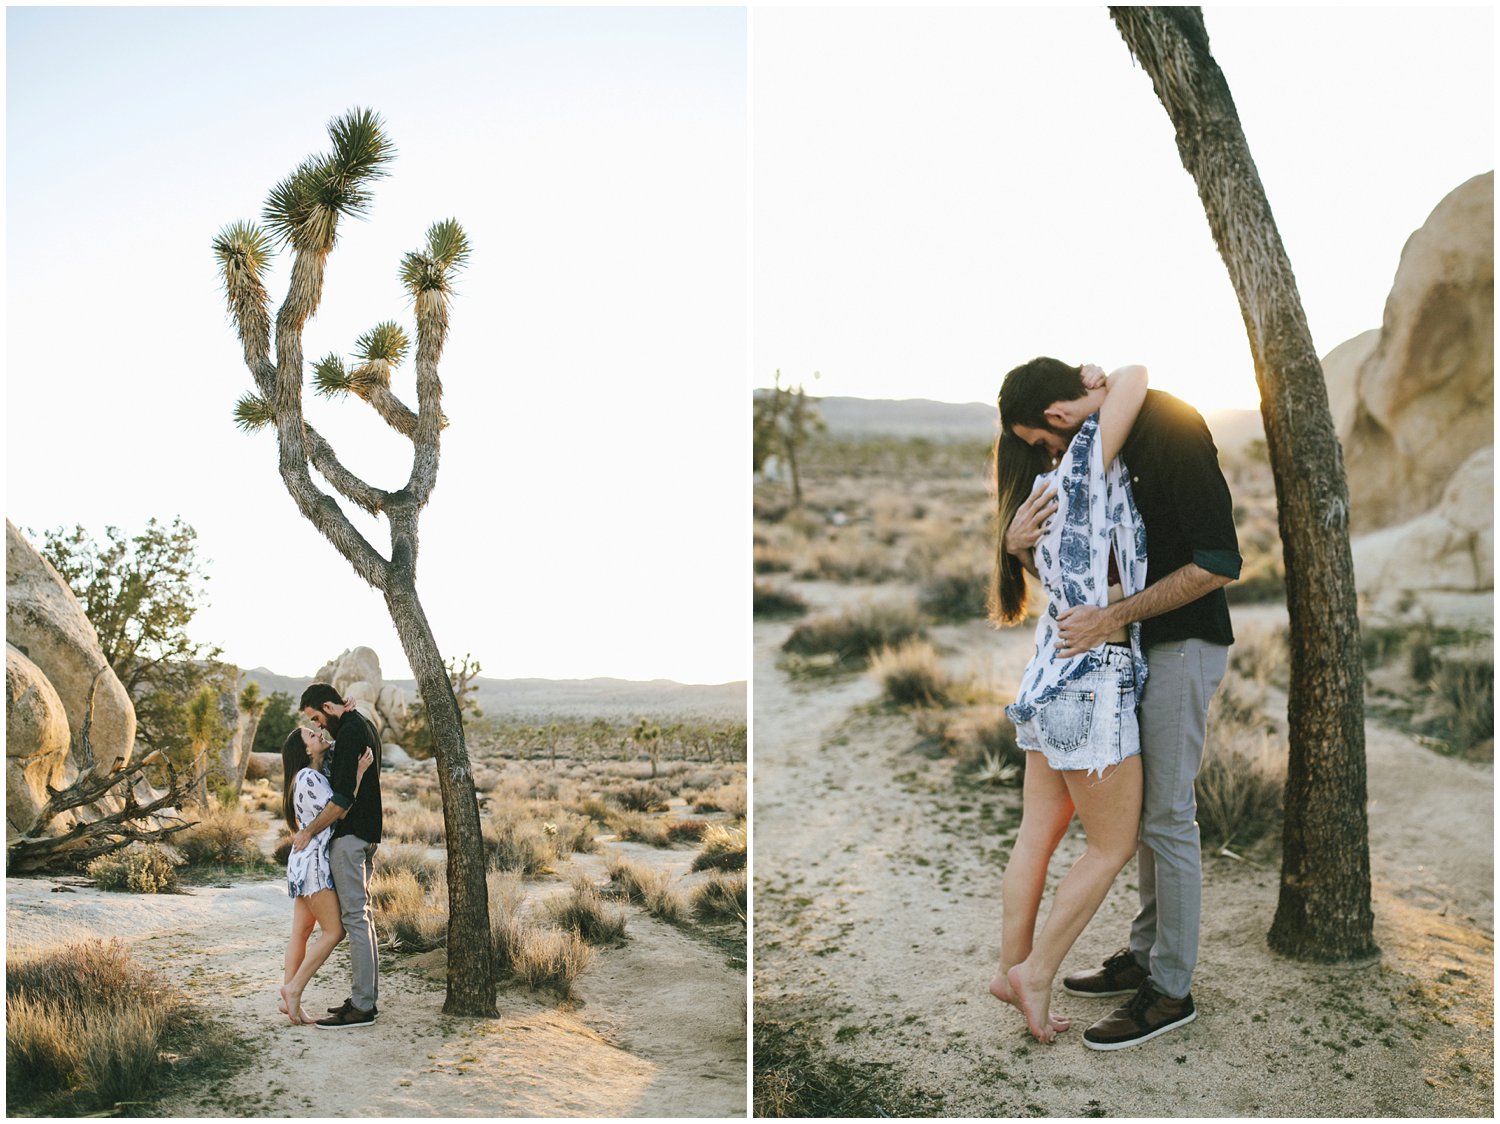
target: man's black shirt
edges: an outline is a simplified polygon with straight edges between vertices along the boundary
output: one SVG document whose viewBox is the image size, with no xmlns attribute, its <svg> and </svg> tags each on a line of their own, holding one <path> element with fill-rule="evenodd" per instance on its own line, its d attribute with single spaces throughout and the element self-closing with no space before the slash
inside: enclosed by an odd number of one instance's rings
<svg viewBox="0 0 1500 1124">
<path fill-rule="evenodd" d="M 1213 439 L 1201 415 L 1187 403 L 1154 389 L 1149 392 L 1120 454 L 1130 474 L 1133 496 L 1146 529 L 1148 562 L 1147 587 L 1190 562 L 1221 576 L 1238 578 L 1241 562 L 1229 489 L 1221 471 Z M 1143 646 L 1192 638 L 1228 645 L 1234 641 L 1224 589 L 1218 589 L 1175 610 L 1141 621 Z"/>
<path fill-rule="evenodd" d="M 383 817 L 380 783 L 380 746 L 377 732 L 368 718 L 351 708 L 342 715 L 333 746 L 330 781 L 333 792 L 332 801 L 349 812 L 334 823 L 333 838 L 351 834 L 367 843 L 380 843 Z M 358 793 L 354 796 L 359 758 L 367 747 L 373 750 L 375 760 L 359 780 Z"/>
</svg>

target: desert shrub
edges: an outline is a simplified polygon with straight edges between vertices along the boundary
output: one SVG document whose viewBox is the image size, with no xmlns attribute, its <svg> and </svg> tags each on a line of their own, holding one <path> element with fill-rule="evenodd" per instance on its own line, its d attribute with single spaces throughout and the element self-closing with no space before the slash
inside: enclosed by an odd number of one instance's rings
<svg viewBox="0 0 1500 1124">
<path fill-rule="evenodd" d="M 1236 629 L 1238 635 L 1230 655 L 1230 670 L 1239 676 L 1260 685 L 1273 684 L 1285 689 L 1289 679 L 1289 639 L 1287 626 L 1275 628 Z M 1365 658 L 1367 666 L 1373 666 L 1378 660 L 1372 661 L 1368 647 Z M 1364 640 L 1369 643 L 1369 633 Z"/>
<path fill-rule="evenodd" d="M 555 828 L 554 845 L 559 858 L 565 858 L 575 853 L 594 853 L 597 849 L 594 823 L 590 817 L 573 815 L 559 809 L 552 812 L 552 819 L 543 825 L 545 831 L 548 827 Z"/>
<path fill-rule="evenodd" d="M 442 882 L 445 870 L 443 861 L 429 856 L 425 845 L 417 844 L 396 844 L 384 844 L 376 850 L 373 869 L 375 875 L 402 870 L 411 874 L 422 887 L 429 888 Z"/>
<path fill-rule="evenodd" d="M 753 550 L 753 569 L 756 574 L 783 572 L 791 571 L 793 565 L 791 557 L 785 552 L 768 545 L 754 545 Z"/>
<path fill-rule="evenodd" d="M 558 858 L 555 842 L 557 832 L 556 828 L 549 834 L 544 824 L 528 819 L 510 818 L 485 820 L 481 830 L 487 856 L 492 867 L 502 871 L 513 871 L 525 877 L 532 877 L 550 870 L 552 863 Z"/>
<path fill-rule="evenodd" d="M 986 618 L 988 575 L 981 573 L 953 570 L 939 572 L 925 582 L 919 595 L 918 604 L 920 611 L 940 621 L 959 621 Z"/>
<path fill-rule="evenodd" d="M 862 666 L 879 648 L 896 646 L 907 640 L 925 636 L 923 620 L 914 607 L 885 603 L 861 605 L 836 617 L 817 618 L 797 627 L 781 647 L 784 652 L 798 656 L 832 655 L 846 667 Z"/>
<path fill-rule="evenodd" d="M 161 1066 L 162 1043 L 177 1014 L 182 997 L 158 974 L 142 967 L 131 958 L 122 942 L 92 940 L 47 950 L 37 956 L 7 959 L 7 1109 L 40 1098 L 44 1104 L 77 1112 L 133 1100 L 153 1084 Z"/>
<path fill-rule="evenodd" d="M 699 841 L 710 825 L 705 821 L 699 820 L 683 820 L 667 824 L 665 829 L 669 843 L 695 843 Z"/>
<path fill-rule="evenodd" d="M 523 920 L 513 920 L 505 927 L 503 938 L 508 946 L 509 975 L 534 990 L 550 990 L 565 999 L 574 997 L 576 982 L 592 960 L 592 949 L 576 932 L 542 927 Z"/>
<path fill-rule="evenodd" d="M 122 850 L 99 856 L 88 864 L 86 872 L 98 888 L 107 891 L 125 891 L 139 893 L 158 893 L 175 891 L 178 885 L 177 869 L 181 861 L 166 848 L 156 844 L 132 844 Z"/>
<path fill-rule="evenodd" d="M 426 843 L 440 845 L 447 841 L 439 797 L 436 807 L 429 806 L 426 792 L 418 792 L 418 805 L 394 802 L 383 804 L 383 836 L 397 841 Z"/>
<path fill-rule="evenodd" d="M 600 824 L 609 824 L 614 811 L 605 800 L 597 796 L 590 796 L 577 803 L 574 807 L 577 812 Z"/>
<path fill-rule="evenodd" d="M 1406 645 L 1408 660 L 1408 672 L 1417 683 L 1426 684 L 1433 680 L 1438 668 L 1438 661 L 1435 654 L 1436 640 L 1431 625 L 1425 623 L 1413 629 L 1406 637 Z"/>
<path fill-rule="evenodd" d="M 1280 827 L 1286 772 L 1285 749 L 1273 736 L 1258 708 L 1250 700 L 1249 688 L 1235 676 L 1226 677 L 1210 709 L 1204 759 L 1194 786 L 1202 845 L 1209 848 L 1250 847 Z"/>
<path fill-rule="evenodd" d="M 815 545 L 803 554 L 794 568 L 795 576 L 801 579 L 819 579 L 844 582 L 861 581 L 879 582 L 897 576 L 899 572 L 893 567 L 887 549 L 846 536 Z"/>
<path fill-rule="evenodd" d="M 1494 668 L 1492 659 L 1466 660 L 1443 660 L 1433 677 L 1433 690 L 1443 707 L 1452 747 L 1458 753 L 1472 755 L 1475 750 L 1494 736 Z"/>
<path fill-rule="evenodd" d="M 581 939 L 592 945 L 611 945 L 620 943 L 624 938 L 626 919 L 624 912 L 606 903 L 599 891 L 586 877 L 579 875 L 574 880 L 569 894 L 554 897 L 548 901 L 545 907 L 546 916 L 559 928 L 576 932 Z"/>
<path fill-rule="evenodd" d="M 694 916 L 706 921 L 736 921 L 745 922 L 747 917 L 747 881 L 744 872 L 731 874 L 716 872 L 692 891 L 689 904 Z"/>
<path fill-rule="evenodd" d="M 668 832 L 668 825 L 662 820 L 636 812 L 622 812 L 615 815 L 612 824 L 617 839 L 624 841 L 635 842 L 657 847 L 667 847 L 671 842 Z"/>
<path fill-rule="evenodd" d="M 430 901 L 413 871 L 398 868 L 378 871 L 371 877 L 370 892 L 377 934 L 401 951 L 420 952 L 443 946 L 446 942 L 447 926 L 446 888 L 440 884 L 434 888 L 434 900 Z"/>
<path fill-rule="evenodd" d="M 692 810 L 696 813 L 722 812 L 743 820 L 748 813 L 748 796 L 746 782 L 742 779 L 738 779 L 713 790 L 699 794 L 692 803 Z"/>
<path fill-rule="evenodd" d="M 883 698 L 891 705 L 907 708 L 918 707 L 942 707 L 951 700 L 952 681 L 938 659 L 935 649 L 926 640 L 912 639 L 894 648 L 884 646 L 871 659 L 870 672 L 881 685 Z"/>
<path fill-rule="evenodd" d="M 943 724 L 937 733 L 954 759 L 960 772 L 973 783 L 995 786 L 1020 784 L 1024 776 L 1026 752 L 1018 746 L 1014 724 L 997 708 L 975 721 L 972 717 Z"/>
<path fill-rule="evenodd" d="M 753 588 L 753 617 L 767 619 L 790 618 L 804 615 L 808 610 L 808 605 L 805 599 L 789 589 L 779 588 L 768 583 L 755 582 Z"/>
<path fill-rule="evenodd" d="M 628 811 L 647 813 L 667 811 L 668 805 L 666 793 L 657 784 L 639 783 L 615 790 L 610 794 L 620 807 Z"/>
<path fill-rule="evenodd" d="M 744 870 L 746 862 L 746 837 L 745 832 L 711 824 L 702 835 L 702 849 L 694 859 L 691 869 L 696 872 L 707 869 L 724 870 Z"/>
<path fill-rule="evenodd" d="M 196 825 L 173 836 L 173 842 L 189 865 L 250 865 L 263 863 L 265 859 L 255 840 L 264 827 L 256 817 L 240 808 L 237 803 L 233 807 L 211 806 Z"/>
<path fill-rule="evenodd" d="M 651 870 L 622 856 L 615 855 L 610 858 L 607 869 L 611 883 L 622 891 L 630 901 L 662 920 L 675 923 L 684 919 L 686 906 L 681 896 L 671 886 L 671 880 L 668 874 Z"/>
<path fill-rule="evenodd" d="M 283 827 L 274 845 L 272 857 L 274 861 L 283 867 L 287 867 L 293 841 L 293 834 Z"/>
</svg>

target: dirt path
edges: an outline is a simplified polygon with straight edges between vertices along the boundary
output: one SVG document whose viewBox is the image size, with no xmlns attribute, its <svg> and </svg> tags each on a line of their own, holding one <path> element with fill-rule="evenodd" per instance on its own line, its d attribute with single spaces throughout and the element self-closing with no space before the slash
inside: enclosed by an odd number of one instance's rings
<svg viewBox="0 0 1500 1124">
<path fill-rule="evenodd" d="M 274 1009 L 290 914 L 283 883 L 267 881 L 196 890 L 191 896 L 106 894 L 87 888 L 55 894 L 48 879 L 8 879 L 7 934 L 12 946 L 105 934 L 123 936 L 143 962 L 159 967 L 196 997 L 237 1022 L 250 1041 L 251 1063 L 232 1077 L 162 1102 L 153 1111 L 164 1116 L 402 1117 L 743 1116 L 746 1089 L 744 976 L 715 948 L 630 907 L 626 945 L 599 951 L 577 986 L 581 1001 L 559 1007 L 519 989 L 501 989 L 495 1021 L 444 1017 L 441 952 L 422 958 L 382 957 L 380 1017 L 372 1027 L 342 1032 L 291 1026 Z M 314 979 L 304 1005 L 317 1015 L 347 995 L 348 957 L 342 946 Z M 557 881 L 530 885 L 533 894 L 563 889 L 569 869 Z M 578 856 L 581 868 L 597 874 L 602 856 Z M 677 861 L 677 852 L 659 852 L 665 864 Z"/>
<path fill-rule="evenodd" d="M 788 624 L 755 627 L 756 1016 L 802 1023 L 838 1061 L 880 1066 L 900 1091 L 889 1111 L 988 1116 L 1264 1116 L 1491 1115 L 1493 1102 L 1492 769 L 1436 756 L 1404 737 L 1374 726 L 1369 729 L 1372 858 L 1380 963 L 1358 968 L 1308 967 L 1273 956 L 1264 944 L 1278 889 L 1278 866 L 1208 856 L 1195 1025 L 1129 1051 L 1105 1055 L 1086 1050 L 1073 1032 L 1048 1048 L 1032 1042 L 1016 1014 L 985 992 L 998 950 L 999 882 L 1018 819 L 1019 794 L 966 788 L 954 781 L 951 762 L 924 755 L 911 717 L 864 708 L 877 691 L 864 677 L 806 687 L 790 682 L 774 663 Z M 1023 630 L 994 633 L 980 625 L 938 630 L 950 667 L 1013 683 L 1030 652 Z M 1133 863 L 1064 964 L 1064 972 L 1093 965 L 1125 941 L 1135 894 Z M 798 584 L 818 610 L 859 597 L 899 594 Z M 1112 1002 L 1059 995 L 1058 1009 L 1085 1022 L 1106 1014 Z M 1055 860 L 1053 884 L 1083 849 L 1075 827 Z"/>
</svg>

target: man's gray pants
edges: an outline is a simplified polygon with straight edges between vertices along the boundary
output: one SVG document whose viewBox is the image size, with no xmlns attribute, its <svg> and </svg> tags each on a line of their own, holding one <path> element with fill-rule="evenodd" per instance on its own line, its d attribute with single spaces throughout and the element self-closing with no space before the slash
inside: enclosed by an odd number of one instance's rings
<svg viewBox="0 0 1500 1124">
<path fill-rule="evenodd" d="M 333 838 L 330 850 L 331 872 L 341 911 L 341 919 L 349 943 L 353 977 L 351 997 L 354 1006 L 364 1012 L 376 1007 L 378 987 L 378 955 L 369 886 L 373 871 L 373 860 L 377 845 L 347 834 Z"/>
<path fill-rule="evenodd" d="M 1154 645 L 1147 649 L 1148 677 L 1139 708 L 1143 771 L 1143 798 L 1138 861 L 1140 908 L 1131 928 L 1130 949 L 1137 963 L 1147 970 L 1155 988 L 1173 998 L 1187 996 L 1198 953 L 1202 885 L 1200 836 L 1196 818 L 1194 782 L 1203 758 L 1208 706 L 1227 668 L 1228 647 L 1196 639 Z"/>
</svg>

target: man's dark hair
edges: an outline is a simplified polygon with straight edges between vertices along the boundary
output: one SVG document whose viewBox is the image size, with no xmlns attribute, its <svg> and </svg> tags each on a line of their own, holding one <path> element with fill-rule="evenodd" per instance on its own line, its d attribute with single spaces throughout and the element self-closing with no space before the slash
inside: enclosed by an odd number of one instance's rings
<svg viewBox="0 0 1500 1124">
<path fill-rule="evenodd" d="M 1007 430 L 1017 425 L 1056 432 L 1055 428 L 1045 416 L 1045 411 L 1057 401 L 1072 401 L 1087 394 L 1081 378 L 1081 367 L 1068 365 L 1054 358 L 1038 357 L 1011 370 L 1004 378 L 999 396 L 1001 423 Z"/>
<path fill-rule="evenodd" d="M 325 703 L 340 705 L 345 701 L 338 691 L 331 685 L 324 683 L 314 683 L 304 690 L 300 700 L 299 708 L 310 708 L 320 711 Z"/>
</svg>

